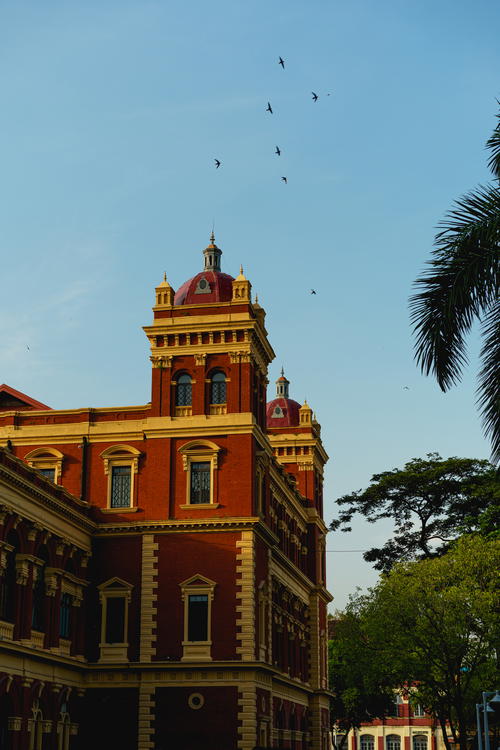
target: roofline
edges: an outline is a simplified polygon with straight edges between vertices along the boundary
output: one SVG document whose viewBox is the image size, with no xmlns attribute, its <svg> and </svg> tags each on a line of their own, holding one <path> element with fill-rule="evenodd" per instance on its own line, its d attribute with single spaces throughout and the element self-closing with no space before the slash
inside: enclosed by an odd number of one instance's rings
<svg viewBox="0 0 500 750">
<path fill-rule="evenodd" d="M 41 410 L 52 410 L 52 407 L 45 404 L 34 399 L 26 394 L 15 389 L 4 383 L 5 384 L 0 384 L 0 392 L 5 392 L 14 397 L 19 399 L 32 406 Z"/>
</svg>

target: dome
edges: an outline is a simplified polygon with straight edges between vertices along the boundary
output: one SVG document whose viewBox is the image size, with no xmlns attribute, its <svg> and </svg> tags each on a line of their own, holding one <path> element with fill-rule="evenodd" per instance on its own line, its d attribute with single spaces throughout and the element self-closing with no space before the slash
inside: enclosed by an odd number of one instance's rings
<svg viewBox="0 0 500 750">
<path fill-rule="evenodd" d="M 220 271 L 220 258 L 222 251 L 215 245 L 215 238 L 212 231 L 209 246 L 203 251 L 204 259 L 204 270 L 182 284 L 175 294 L 174 305 L 185 305 L 227 302 L 232 300 L 232 287 L 233 277 Z"/>
<path fill-rule="evenodd" d="M 200 304 L 231 301 L 232 297 L 232 287 L 233 277 L 219 271 L 211 271 L 202 271 L 195 276 L 183 283 L 177 291 L 174 298 L 174 305 L 183 305 Z"/>
<path fill-rule="evenodd" d="M 299 403 L 292 399 L 282 397 L 278 397 L 267 403 L 266 410 L 266 420 L 268 428 L 294 427 L 299 426 L 300 417 L 299 412 L 301 407 Z"/>
</svg>

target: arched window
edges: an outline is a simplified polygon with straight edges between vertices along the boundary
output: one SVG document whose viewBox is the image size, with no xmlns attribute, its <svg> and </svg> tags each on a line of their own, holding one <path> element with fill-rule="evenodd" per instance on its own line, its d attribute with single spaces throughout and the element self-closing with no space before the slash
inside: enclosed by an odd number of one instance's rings
<svg viewBox="0 0 500 750">
<path fill-rule="evenodd" d="M 44 476 L 56 484 L 60 482 L 62 471 L 63 455 L 58 449 L 51 448 L 38 448 L 30 452 L 25 456 L 25 460 L 31 467 L 36 469 Z"/>
<path fill-rule="evenodd" d="M 115 445 L 106 449 L 100 454 L 104 462 L 104 470 L 108 478 L 108 495 L 106 512 L 115 511 L 119 512 L 126 508 L 132 508 L 134 504 L 134 477 L 138 472 L 139 460 L 141 453 L 136 448 L 126 445 Z"/>
<path fill-rule="evenodd" d="M 401 739 L 399 735 L 391 734 L 386 736 L 386 750 L 401 750 Z"/>
<path fill-rule="evenodd" d="M 373 735 L 369 734 L 363 734 L 360 738 L 360 750 L 374 750 L 375 746 L 375 739 Z"/>
<path fill-rule="evenodd" d="M 428 744 L 427 740 L 427 736 L 422 734 L 418 734 L 413 736 L 413 750 L 427 750 Z"/>
<path fill-rule="evenodd" d="M 210 386 L 210 404 L 226 404 L 226 378 L 224 372 L 217 372 L 212 375 Z"/>
<path fill-rule="evenodd" d="M 29 750 L 42 750 L 43 734 L 43 716 L 38 704 L 38 700 L 35 700 L 32 711 L 31 723 L 28 723 L 29 729 Z"/>
<path fill-rule="evenodd" d="M 182 374 L 177 378 L 176 395 L 175 402 L 176 406 L 191 406 L 192 402 L 192 384 L 191 377 L 187 374 Z"/>
</svg>

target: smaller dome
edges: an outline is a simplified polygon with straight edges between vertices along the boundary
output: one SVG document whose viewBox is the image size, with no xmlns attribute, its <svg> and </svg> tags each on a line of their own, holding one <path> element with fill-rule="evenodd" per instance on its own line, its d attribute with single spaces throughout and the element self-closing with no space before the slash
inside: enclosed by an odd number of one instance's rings
<svg viewBox="0 0 500 750">
<path fill-rule="evenodd" d="M 300 408 L 300 404 L 291 398 L 278 397 L 268 403 L 266 407 L 266 420 L 268 428 L 273 428 L 294 427 L 299 426 L 300 418 L 299 412 Z"/>
<path fill-rule="evenodd" d="M 299 411 L 301 407 L 299 403 L 294 400 L 289 398 L 289 381 L 284 375 L 284 371 L 282 367 L 281 375 L 276 382 L 276 398 L 267 404 L 266 409 L 266 422 L 268 428 L 294 427 L 299 425 L 300 419 Z"/>
</svg>

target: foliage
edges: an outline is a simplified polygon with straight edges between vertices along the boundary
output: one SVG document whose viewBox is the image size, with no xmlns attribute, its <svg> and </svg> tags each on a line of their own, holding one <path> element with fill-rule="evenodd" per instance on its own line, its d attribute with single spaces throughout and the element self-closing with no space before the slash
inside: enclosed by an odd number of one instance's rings
<svg viewBox="0 0 500 750">
<path fill-rule="evenodd" d="M 482 415 L 485 434 L 492 439 L 492 462 L 500 462 L 500 307 L 499 303 L 500 253 L 500 186 L 495 183 L 500 182 L 500 114 L 499 121 L 486 146 L 490 152 L 489 167 L 493 174 L 494 184 L 479 187 L 455 202 L 455 206 L 441 223 L 428 269 L 414 282 L 419 290 L 410 299 L 411 318 L 416 338 L 415 355 L 423 373 L 433 375 L 444 392 L 461 380 L 463 366 L 468 362 L 465 339 L 475 319 L 481 321 L 483 341 L 477 400 Z"/>
<path fill-rule="evenodd" d="M 448 549 L 450 542 L 461 534 L 476 531 L 486 534 L 493 533 L 498 517 L 500 502 L 500 487 L 494 467 L 486 460 L 459 458 L 443 459 L 436 453 L 431 453 L 424 459 L 412 459 L 401 469 L 395 469 L 374 475 L 368 488 L 341 497 L 336 501 L 339 506 L 347 506 L 329 526 L 333 530 L 351 531 L 349 524 L 354 514 L 358 513 L 372 523 L 384 518 L 394 518 L 395 534 L 380 548 L 372 548 L 363 555 L 366 561 L 373 562 L 376 569 L 387 572 L 398 561 L 427 558 L 441 554 Z"/>
<path fill-rule="evenodd" d="M 500 562 L 500 543 L 496 539 L 491 541 L 477 535 L 461 537 L 443 557 L 410 563 L 400 563 L 364 598 L 360 606 L 362 625 L 366 640 L 378 646 L 378 663 L 390 665 L 392 678 L 401 685 L 406 684 L 414 686 L 414 698 L 445 727 L 448 722 L 454 740 L 465 750 L 467 733 L 474 728 L 475 706 L 482 690 L 491 690 L 498 672 L 497 658 L 499 641 L 498 590 L 498 570 Z"/>
<path fill-rule="evenodd" d="M 359 727 L 362 723 L 387 714 L 394 700 L 394 694 L 390 672 L 377 659 L 377 650 L 371 647 L 366 635 L 362 630 L 360 613 L 356 611 L 356 602 L 354 598 L 345 612 L 336 613 L 333 619 L 333 637 L 329 642 L 329 686 L 334 695 L 331 701 L 331 711 L 332 723 L 344 734 L 340 746 L 344 744 L 350 729 Z"/>
</svg>

